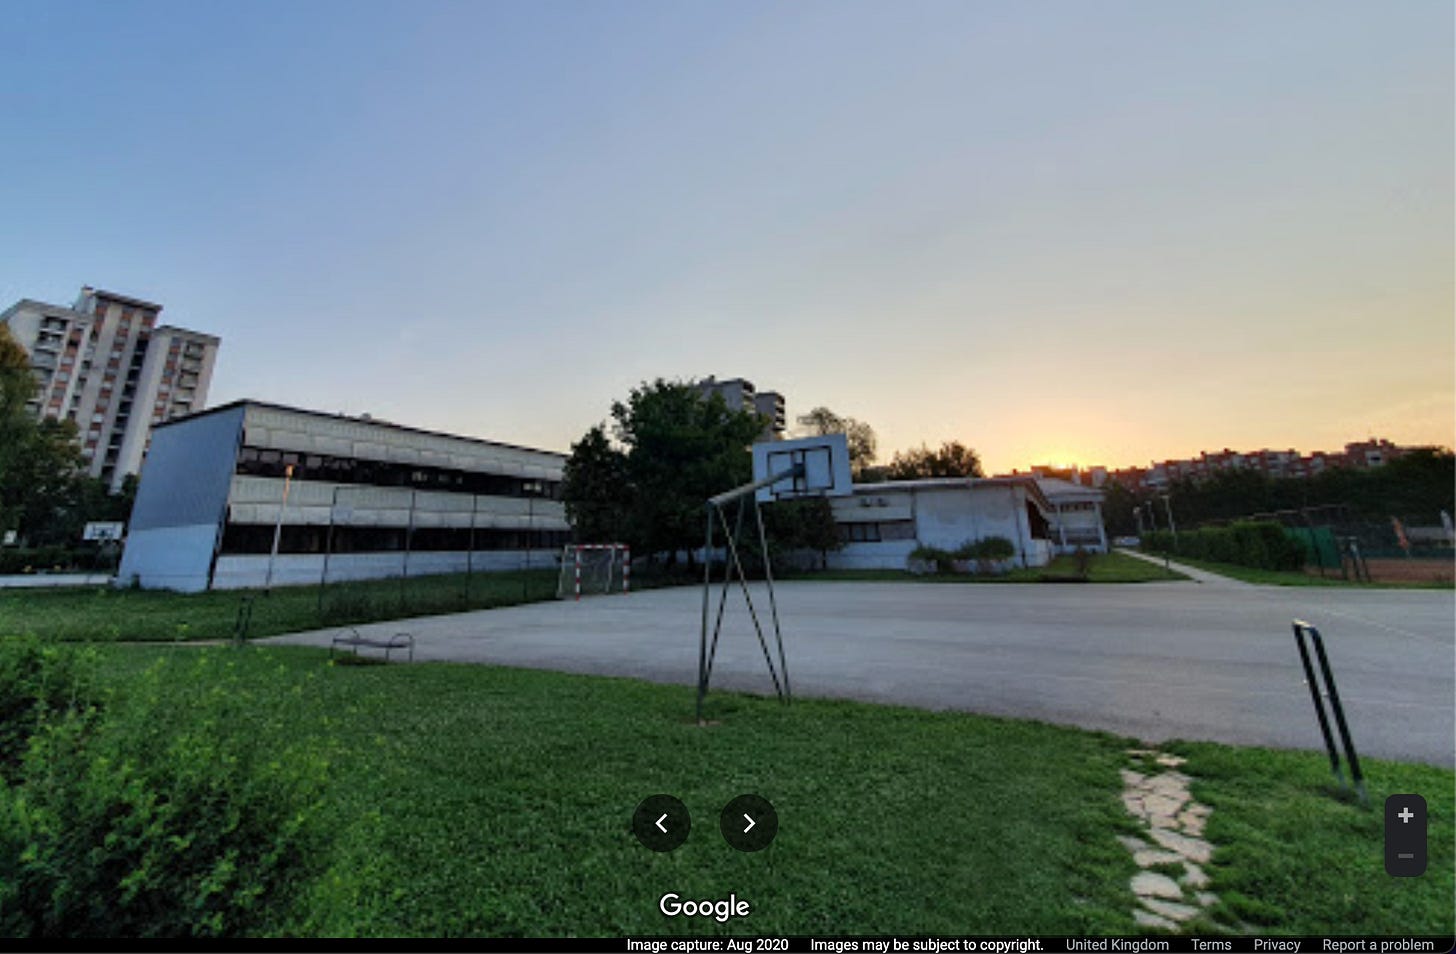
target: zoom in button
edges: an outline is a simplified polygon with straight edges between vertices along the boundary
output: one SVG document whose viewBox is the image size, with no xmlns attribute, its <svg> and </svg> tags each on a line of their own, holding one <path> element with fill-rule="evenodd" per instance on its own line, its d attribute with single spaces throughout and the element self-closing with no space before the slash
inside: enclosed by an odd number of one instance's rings
<svg viewBox="0 0 1456 954">
<path fill-rule="evenodd" d="M 1424 798 L 1416 794 L 1394 794 L 1386 799 L 1384 812 L 1385 834 L 1385 867 L 1388 875 L 1395 877 L 1416 877 L 1424 874 L 1427 867 L 1427 806 Z"/>
</svg>

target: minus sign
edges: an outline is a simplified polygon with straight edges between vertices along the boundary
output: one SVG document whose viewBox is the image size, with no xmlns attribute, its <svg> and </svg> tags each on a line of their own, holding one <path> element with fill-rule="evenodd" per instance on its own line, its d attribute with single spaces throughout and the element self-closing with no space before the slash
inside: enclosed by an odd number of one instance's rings
<svg viewBox="0 0 1456 954">
<path fill-rule="evenodd" d="M 1397 859 L 1414 859 L 1414 854 L 1412 853 L 1397 853 Z"/>
</svg>

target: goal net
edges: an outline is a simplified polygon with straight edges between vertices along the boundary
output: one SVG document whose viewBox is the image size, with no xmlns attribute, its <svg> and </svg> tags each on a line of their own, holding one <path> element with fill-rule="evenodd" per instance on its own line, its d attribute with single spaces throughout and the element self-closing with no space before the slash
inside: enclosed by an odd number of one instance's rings
<svg viewBox="0 0 1456 954">
<path fill-rule="evenodd" d="M 559 599 L 627 592 L 630 588 L 630 548 L 624 544 L 573 544 L 564 546 L 561 559 L 557 593 Z"/>
</svg>

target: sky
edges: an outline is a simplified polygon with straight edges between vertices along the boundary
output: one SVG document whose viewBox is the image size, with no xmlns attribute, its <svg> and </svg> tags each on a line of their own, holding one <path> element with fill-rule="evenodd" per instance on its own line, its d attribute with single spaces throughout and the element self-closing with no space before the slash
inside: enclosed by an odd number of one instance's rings
<svg viewBox="0 0 1456 954">
<path fill-rule="evenodd" d="M 821 404 L 872 425 L 884 460 L 897 450 L 955 439 L 978 449 L 990 473 L 1035 463 L 1133 465 L 1220 448 L 1332 449 L 1373 434 L 1404 443 L 1456 444 L 1456 272 L 1453 6 L 1440 2 L 988 2 L 622 2 L 70 2 L 0 0 L 8 77 L 0 92 L 0 308 L 24 297 L 69 305 L 84 283 L 164 304 L 163 320 L 223 338 L 209 403 L 253 398 L 564 451 L 642 380 L 741 377 L 785 395 L 791 418 Z"/>
</svg>

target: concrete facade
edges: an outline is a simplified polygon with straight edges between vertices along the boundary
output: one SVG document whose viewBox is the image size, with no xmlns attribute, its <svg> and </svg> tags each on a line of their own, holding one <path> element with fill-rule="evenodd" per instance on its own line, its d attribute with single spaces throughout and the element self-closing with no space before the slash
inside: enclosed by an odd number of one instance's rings
<svg viewBox="0 0 1456 954">
<path fill-rule="evenodd" d="M 75 421 L 88 473 L 117 489 L 127 475 L 139 472 L 154 425 L 204 408 L 220 341 L 217 337 L 157 323 L 162 305 L 84 286 L 73 308 L 24 299 L 0 313 L 0 318 L 29 354 L 38 390 L 29 408 L 36 417 Z"/>
<path fill-rule="evenodd" d="M 1025 567 L 1043 566 L 1050 561 L 1054 548 L 1049 532 L 1054 510 L 1035 482 L 1027 478 L 946 478 L 855 485 L 852 495 L 829 500 L 844 546 L 826 557 L 829 568 L 906 570 L 911 552 L 921 545 L 953 551 L 967 542 L 995 536 L 1010 540 L 1016 551 L 1011 563 Z"/>
<path fill-rule="evenodd" d="M 570 533 L 558 492 L 566 456 L 557 453 L 420 430 L 379 421 L 242 401 L 158 426 L 143 472 L 117 583 L 189 591 L 314 583 L 343 580 L 550 565 Z"/>
<path fill-rule="evenodd" d="M 1108 544 L 1101 508 L 1105 494 L 1101 489 L 1054 478 L 1037 478 L 1036 482 L 1052 507 L 1052 526 L 1051 537 L 1057 553 L 1071 553 L 1079 549 L 1100 553 L 1108 552 Z"/>
<path fill-rule="evenodd" d="M 705 399 L 713 394 L 719 394 L 731 410 L 745 410 L 759 415 L 765 422 L 762 440 L 782 440 L 787 428 L 785 397 L 781 393 L 773 391 L 758 391 L 751 382 L 741 378 L 719 380 L 711 376 L 696 383 L 698 389 Z"/>
</svg>

